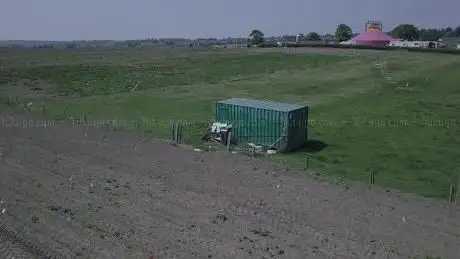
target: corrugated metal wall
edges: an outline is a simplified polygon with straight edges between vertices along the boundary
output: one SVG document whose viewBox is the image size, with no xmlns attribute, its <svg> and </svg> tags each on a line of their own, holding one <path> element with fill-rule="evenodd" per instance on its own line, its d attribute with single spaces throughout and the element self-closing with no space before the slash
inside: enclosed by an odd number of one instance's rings
<svg viewBox="0 0 460 259">
<path fill-rule="evenodd" d="M 285 111 L 271 110 L 217 102 L 215 106 L 214 116 L 216 121 L 230 123 L 234 126 L 232 134 L 235 141 L 246 143 L 253 143 L 268 146 L 272 145 L 281 152 L 296 149 L 304 145 L 307 139 L 306 131 L 308 115 L 308 107 L 292 111 Z"/>
</svg>

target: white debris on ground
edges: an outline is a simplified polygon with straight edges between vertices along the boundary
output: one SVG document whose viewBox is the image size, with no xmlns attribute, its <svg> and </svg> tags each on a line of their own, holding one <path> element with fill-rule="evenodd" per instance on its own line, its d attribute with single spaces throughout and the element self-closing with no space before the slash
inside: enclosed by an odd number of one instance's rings
<svg viewBox="0 0 460 259">
<path fill-rule="evenodd" d="M 255 152 L 262 152 L 267 154 L 268 155 L 273 155 L 277 153 L 278 152 L 270 147 L 259 145 L 252 143 L 248 143 L 248 146 L 252 148 Z"/>
<path fill-rule="evenodd" d="M 248 143 L 248 147 L 249 146 L 257 151 L 259 151 L 259 152 L 264 150 L 264 147 L 260 145 L 257 145 L 253 143 Z"/>
<path fill-rule="evenodd" d="M 267 154 L 271 155 L 276 154 L 276 150 L 269 150 L 271 149 L 267 150 Z"/>
</svg>

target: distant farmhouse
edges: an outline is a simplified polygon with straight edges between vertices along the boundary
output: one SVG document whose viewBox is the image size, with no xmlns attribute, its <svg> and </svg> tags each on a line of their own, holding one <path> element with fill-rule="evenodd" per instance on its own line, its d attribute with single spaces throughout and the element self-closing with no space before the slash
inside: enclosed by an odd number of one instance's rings
<svg viewBox="0 0 460 259">
<path fill-rule="evenodd" d="M 457 45 L 455 46 L 457 49 L 459 41 L 453 43 L 447 44 L 441 39 L 437 41 L 410 41 L 392 38 L 389 33 L 383 32 L 383 28 L 382 23 L 375 21 L 368 21 L 365 25 L 365 29 L 363 33 L 358 34 L 351 39 L 347 41 L 340 42 L 340 44 L 353 45 L 380 46 L 386 46 L 406 48 L 443 48 L 449 45 Z"/>
</svg>

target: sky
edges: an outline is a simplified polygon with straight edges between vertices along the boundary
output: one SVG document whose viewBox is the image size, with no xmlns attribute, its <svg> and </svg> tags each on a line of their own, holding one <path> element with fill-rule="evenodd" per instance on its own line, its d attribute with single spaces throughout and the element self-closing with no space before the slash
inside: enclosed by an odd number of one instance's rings
<svg viewBox="0 0 460 259">
<path fill-rule="evenodd" d="M 189 38 L 213 37 L 217 38 L 247 36 L 252 29 L 260 29 L 268 36 L 277 36 L 287 34 L 307 33 L 314 31 L 321 34 L 334 32 L 339 23 L 346 23 L 356 32 L 362 32 L 366 21 L 371 20 L 381 21 L 386 32 L 399 24 L 408 23 L 423 27 L 437 28 L 450 26 L 455 27 L 460 25 L 460 0 L 354 0 L 350 1 L 338 0 L 261 0 L 257 1 L 243 0 L 116 0 L 0 0 L 0 40 L 121 40 L 150 38 L 184 37 Z"/>
</svg>

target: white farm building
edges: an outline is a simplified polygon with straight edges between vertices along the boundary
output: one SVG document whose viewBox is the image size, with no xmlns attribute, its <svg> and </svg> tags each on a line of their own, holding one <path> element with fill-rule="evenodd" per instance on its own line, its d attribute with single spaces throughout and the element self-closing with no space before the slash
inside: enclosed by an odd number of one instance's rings
<svg viewBox="0 0 460 259">
<path fill-rule="evenodd" d="M 391 41 L 388 45 L 388 46 L 393 47 L 412 48 L 439 48 L 443 46 L 443 44 L 439 42 L 435 41 L 412 41 L 398 40 L 394 40 L 396 41 Z"/>
</svg>

